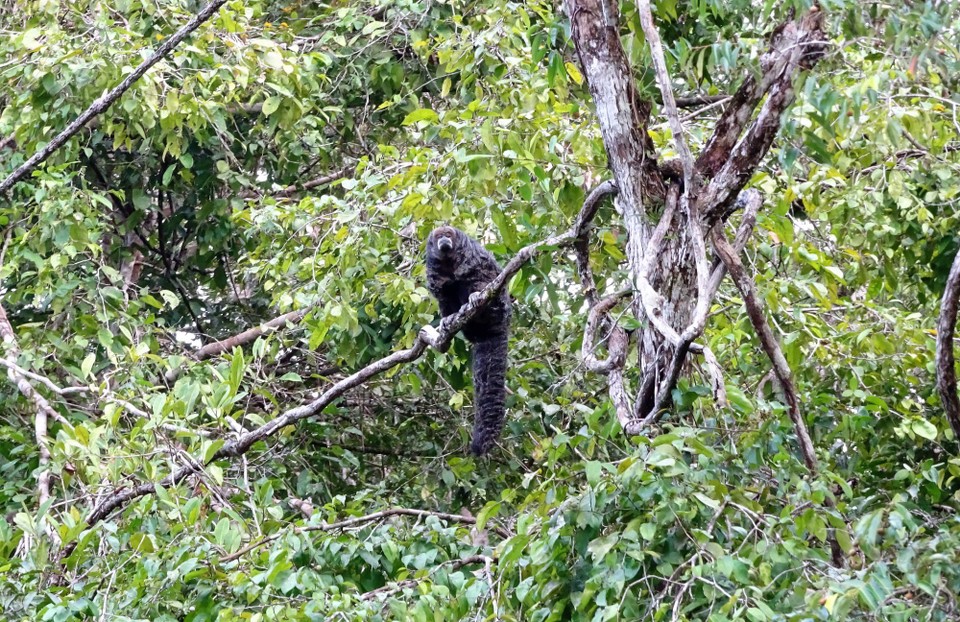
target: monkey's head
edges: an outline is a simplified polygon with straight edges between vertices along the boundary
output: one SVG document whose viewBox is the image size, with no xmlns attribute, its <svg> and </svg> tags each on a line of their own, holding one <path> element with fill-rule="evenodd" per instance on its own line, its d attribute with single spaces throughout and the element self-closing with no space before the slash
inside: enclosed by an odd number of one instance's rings
<svg viewBox="0 0 960 622">
<path fill-rule="evenodd" d="M 432 257 L 441 261 L 448 260 L 454 258 L 462 238 L 465 234 L 459 230 L 453 227 L 444 225 L 433 230 L 430 234 L 427 241 L 427 251 L 428 257 Z"/>
</svg>

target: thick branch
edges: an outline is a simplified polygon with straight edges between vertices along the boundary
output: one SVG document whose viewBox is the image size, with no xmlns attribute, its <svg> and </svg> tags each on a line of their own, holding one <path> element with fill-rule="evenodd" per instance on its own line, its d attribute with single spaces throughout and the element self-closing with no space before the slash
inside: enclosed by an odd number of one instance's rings
<svg viewBox="0 0 960 622">
<path fill-rule="evenodd" d="M 697 171 L 707 178 L 713 177 L 726 162 L 734 145 L 749 121 L 757 104 L 775 83 L 792 80 L 801 58 L 805 59 L 805 68 L 811 67 L 819 57 L 817 53 L 821 51 L 825 37 L 822 31 L 823 13 L 815 6 L 807 16 L 797 22 L 791 22 L 778 27 L 771 37 L 769 50 L 761 57 L 759 79 L 751 75 L 747 76 L 733 97 L 717 124 L 713 134 L 697 160 Z"/>
<path fill-rule="evenodd" d="M 717 169 L 716 174 L 700 195 L 700 204 L 705 225 L 710 228 L 720 219 L 728 204 L 738 195 L 770 148 L 779 130 L 783 112 L 792 104 L 795 94 L 793 83 L 796 74 L 802 69 L 809 69 L 823 55 L 825 35 L 822 30 L 823 14 L 815 7 L 800 22 L 787 24 L 779 31 L 786 42 L 792 42 L 786 49 L 782 62 L 776 63 L 771 71 L 774 78 L 769 90 L 769 94 L 757 117 L 744 136 L 732 150 L 727 158 L 718 165 L 715 160 L 728 150 L 726 144 L 713 155 L 711 161 L 697 164 L 705 174 Z"/>
<path fill-rule="evenodd" d="M 695 265 L 697 281 L 697 299 L 690 323 L 682 335 L 682 339 L 687 345 L 683 347 L 684 353 L 689 344 L 701 334 L 704 328 L 712 298 L 707 296 L 710 276 L 703 233 L 700 221 L 698 203 L 692 196 L 695 190 L 695 174 L 693 157 L 683 135 L 683 130 L 672 91 L 672 84 L 667 69 L 659 34 L 654 24 L 649 0 L 640 0 L 637 5 L 643 30 L 650 48 L 658 83 L 663 99 L 664 105 L 673 134 L 674 143 L 682 166 L 684 185 L 679 201 L 686 218 L 687 229 Z M 664 396 L 658 396 L 658 401 L 666 400 Z"/>
<path fill-rule="evenodd" d="M 193 356 L 195 360 L 200 361 L 217 356 L 236 347 L 248 344 L 269 331 L 291 324 L 298 324 L 314 306 L 310 306 L 305 308 L 287 313 L 272 319 L 264 323 L 227 338 L 208 344 L 199 349 Z M 167 382 L 175 382 L 182 372 L 181 368 L 173 368 L 166 373 L 164 377 Z"/>
<path fill-rule="evenodd" d="M 87 109 L 43 148 L 31 157 L 0 183 L 0 195 L 4 194 L 14 185 L 50 156 L 90 121 L 106 110 L 115 102 L 154 65 L 166 56 L 184 39 L 206 21 L 224 4 L 227 0 L 213 0 L 130 73 L 121 83 L 99 98 Z"/>
<path fill-rule="evenodd" d="M 744 212 L 733 243 L 734 250 L 739 257 L 753 233 L 758 213 L 762 203 L 762 197 L 759 191 L 749 188 L 738 197 L 737 204 L 744 206 Z M 719 288 L 720 284 L 726 273 L 726 267 L 720 259 L 716 258 L 712 270 L 709 288 L 711 301 Z M 722 223 L 718 223 L 714 229 L 722 228 Z"/>
<path fill-rule="evenodd" d="M 955 258 L 951 267 L 943 296 L 937 329 L 936 354 L 937 387 L 940 395 L 946 417 L 953 431 L 955 439 L 960 443 L 960 401 L 957 394 L 957 379 L 955 369 L 955 356 L 953 342 L 960 298 L 960 252 Z"/>
<path fill-rule="evenodd" d="M 678 380 L 688 351 L 701 351 L 710 374 L 715 396 L 719 404 L 726 401 L 726 396 L 719 365 L 711 350 L 692 341 L 700 334 L 687 330 L 680 336 L 667 325 L 671 332 L 663 334 L 670 340 L 671 335 L 677 338 L 670 341 L 675 347 L 667 372 L 655 394 L 655 402 L 647 413 L 637 413 L 643 418 L 629 422 L 629 426 L 623 426 L 628 435 L 638 434 L 641 429 L 657 420 L 670 399 L 670 393 Z M 755 190 L 748 190 L 737 200 L 745 206 L 744 214 L 735 239 L 734 250 L 738 256 L 745 246 L 753 231 L 757 214 L 762 202 L 760 193 Z M 726 267 L 721 263 L 713 268 L 704 298 L 708 301 L 712 301 L 726 272 Z M 644 381 L 641 395 L 645 395 L 656 379 L 651 373 Z M 641 403 L 637 402 L 637 407 L 641 408 Z"/>
<path fill-rule="evenodd" d="M 698 95 L 696 96 L 687 96 L 677 97 L 675 101 L 678 108 L 689 108 L 699 106 L 706 106 L 724 102 L 730 99 L 731 95 Z"/>
<path fill-rule="evenodd" d="M 677 345 L 681 339 L 676 331 L 663 317 L 664 298 L 652 285 L 650 281 L 650 273 L 659 256 L 662 244 L 667 232 L 671 230 L 678 200 L 677 186 L 673 185 L 669 190 L 662 214 L 658 223 L 646 245 L 641 260 L 634 271 L 635 277 L 635 288 L 639 293 L 644 313 L 654 327 L 658 331 L 673 345 Z"/>
<path fill-rule="evenodd" d="M 619 190 L 617 204 L 626 219 L 639 221 L 627 224 L 639 232 L 645 226 L 642 197 L 663 198 L 665 191 L 662 177 L 657 167 L 655 147 L 646 131 L 651 109 L 651 103 L 641 99 L 632 78 L 632 73 L 619 37 L 616 3 L 608 0 L 566 0 L 564 7 L 570 21 L 572 38 L 596 108 L 596 112 L 610 167 Z"/>
<path fill-rule="evenodd" d="M 676 186 L 672 185 L 668 192 L 664 212 L 646 248 L 637 278 L 646 315 L 657 330 L 675 347 L 670 364 L 655 394 L 655 401 L 649 411 L 636 413 L 641 418 L 624 427 L 627 435 L 633 435 L 657 418 L 670 399 L 670 395 L 679 377 L 686 355 L 694 341 L 704 329 L 712 296 L 708 296 L 708 282 L 709 278 L 704 248 L 700 248 L 695 252 L 697 264 L 697 303 L 688 325 L 680 335 L 661 317 L 660 302 L 663 298 L 653 288 L 647 275 L 658 254 L 664 235 L 670 228 L 678 199 Z M 703 245 L 702 233 L 698 221 L 691 218 L 688 211 L 688 232 L 694 246 Z M 638 399 L 636 403 L 637 408 L 644 408 L 644 400 Z M 654 380 L 653 373 L 644 381 L 644 385 Z M 689 199 L 686 204 L 688 210 L 695 204 Z"/>
</svg>

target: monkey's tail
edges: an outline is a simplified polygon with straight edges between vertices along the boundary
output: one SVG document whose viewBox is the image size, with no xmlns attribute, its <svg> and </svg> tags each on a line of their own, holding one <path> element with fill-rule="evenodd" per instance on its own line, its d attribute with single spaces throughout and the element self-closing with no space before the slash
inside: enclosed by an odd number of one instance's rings
<svg viewBox="0 0 960 622">
<path fill-rule="evenodd" d="M 508 335 L 506 331 L 484 340 L 473 343 L 473 362 L 475 397 L 475 420 L 471 448 L 473 454 L 479 456 L 486 454 L 498 439 L 504 423 L 506 390 L 505 381 L 508 347 Z"/>
</svg>

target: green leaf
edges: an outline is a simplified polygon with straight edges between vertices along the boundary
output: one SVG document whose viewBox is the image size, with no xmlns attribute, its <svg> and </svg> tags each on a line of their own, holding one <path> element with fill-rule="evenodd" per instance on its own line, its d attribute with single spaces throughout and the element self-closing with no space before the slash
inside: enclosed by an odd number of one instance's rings
<svg viewBox="0 0 960 622">
<path fill-rule="evenodd" d="M 216 440 L 205 443 L 203 454 L 203 464 L 208 464 L 213 460 L 216 453 L 226 442 L 222 439 L 216 439 Z"/>
<path fill-rule="evenodd" d="M 619 534 L 614 533 L 592 540 L 588 547 L 588 551 L 592 554 L 594 563 L 600 563 L 605 555 L 619 542 Z"/>
<path fill-rule="evenodd" d="M 281 98 L 277 96 L 269 96 L 263 103 L 262 110 L 262 114 L 266 116 L 271 116 L 279 107 L 281 102 Z"/>
<path fill-rule="evenodd" d="M 647 522 L 640 525 L 639 531 L 642 538 L 648 542 L 653 541 L 656 533 L 656 524 Z"/>
<path fill-rule="evenodd" d="M 708 496 L 698 492 L 694 492 L 693 496 L 702 503 L 715 510 L 720 508 L 720 502 L 709 497 Z"/>
<path fill-rule="evenodd" d="M 92 373 L 91 373 L 93 366 L 96 361 L 96 353 L 91 352 L 84 358 L 82 362 L 80 367 L 82 376 L 84 379 L 88 379 L 92 378 Z"/>
<path fill-rule="evenodd" d="M 402 125 L 409 125 L 424 121 L 427 125 L 430 125 L 438 122 L 439 120 L 437 113 L 430 109 L 425 109 L 421 108 L 413 111 L 407 115 L 403 120 Z"/>
<path fill-rule="evenodd" d="M 499 513 L 501 507 L 501 503 L 496 501 L 486 503 L 477 516 L 476 529 L 483 529 L 489 519 L 495 516 Z"/>
<path fill-rule="evenodd" d="M 585 463 L 585 471 L 588 484 L 595 486 L 599 483 L 602 471 L 602 464 L 597 461 L 589 461 Z"/>
<path fill-rule="evenodd" d="M 130 548 L 137 553 L 152 553 L 157 550 L 156 541 L 153 535 L 141 533 L 135 533 L 130 535 Z"/>
<path fill-rule="evenodd" d="M 937 438 L 937 428 L 933 424 L 926 420 L 920 419 L 911 421 L 911 430 L 920 437 L 933 441 Z"/>
</svg>

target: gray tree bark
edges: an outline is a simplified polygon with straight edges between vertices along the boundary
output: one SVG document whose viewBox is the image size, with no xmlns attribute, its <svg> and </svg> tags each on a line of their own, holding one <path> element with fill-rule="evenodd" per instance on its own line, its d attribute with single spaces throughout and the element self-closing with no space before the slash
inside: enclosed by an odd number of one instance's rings
<svg viewBox="0 0 960 622">
<path fill-rule="evenodd" d="M 602 364 L 589 351 L 584 358 L 592 367 L 611 376 L 611 397 L 628 434 L 636 433 L 662 415 L 689 352 L 703 353 L 705 365 L 719 367 L 711 353 L 695 341 L 701 335 L 717 285 L 727 267 L 736 272 L 737 283 L 748 302 L 748 311 L 777 374 L 789 383 L 790 410 L 806 465 L 815 471 L 816 460 L 788 369 L 756 299 L 750 276 L 745 274 L 737 257 L 728 253 L 739 251 L 752 230 L 757 203 L 732 247 L 723 236 L 723 227 L 732 212 L 750 202 L 738 196 L 769 150 L 780 127 L 781 116 L 794 100 L 794 81 L 802 71 L 810 69 L 824 54 L 823 14 L 816 6 L 802 18 L 779 25 L 771 35 L 767 52 L 761 57 L 761 75 L 746 78 L 728 103 L 703 151 L 695 157 L 688 149 L 649 0 L 638 0 L 637 5 L 679 160 L 661 163 L 647 130 L 653 104 L 639 96 L 619 37 L 618 6 L 614 0 L 565 0 L 565 10 L 570 20 L 573 41 L 596 108 L 597 119 L 608 156 L 608 165 L 618 190 L 615 205 L 628 233 L 626 254 L 634 292 L 632 308 L 644 327 L 637 338 L 640 364 L 633 401 L 623 396 L 623 356 L 613 350 Z M 598 327 L 606 325 L 605 315 L 615 304 L 608 298 L 598 305 L 598 293 L 590 291 L 591 312 L 584 348 L 592 348 Z M 710 269 L 706 257 L 705 240 L 723 245 Z M 611 323 L 616 344 L 623 340 Z M 712 369 L 711 376 L 720 376 L 720 369 Z M 581 265 L 580 274 L 593 274 Z"/>
</svg>

